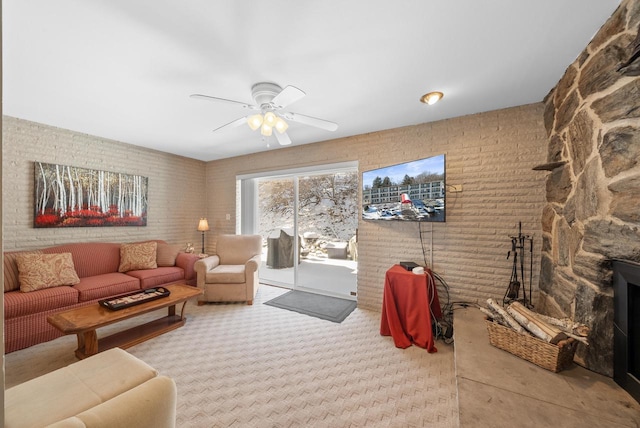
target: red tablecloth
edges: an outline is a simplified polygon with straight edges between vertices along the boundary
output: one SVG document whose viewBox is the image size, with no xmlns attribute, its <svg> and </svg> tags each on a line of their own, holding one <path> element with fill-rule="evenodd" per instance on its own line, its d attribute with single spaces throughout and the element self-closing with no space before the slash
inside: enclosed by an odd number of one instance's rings
<svg viewBox="0 0 640 428">
<path fill-rule="evenodd" d="M 429 352 L 438 352 L 433 341 L 431 311 L 437 320 L 442 318 L 442 313 L 432 273 L 429 269 L 425 269 L 425 274 L 418 275 L 406 270 L 399 265 L 395 265 L 386 272 L 385 278 L 381 324 L 380 331 L 381 335 L 393 337 L 396 347 L 406 348 L 414 344 L 425 349 Z"/>
</svg>

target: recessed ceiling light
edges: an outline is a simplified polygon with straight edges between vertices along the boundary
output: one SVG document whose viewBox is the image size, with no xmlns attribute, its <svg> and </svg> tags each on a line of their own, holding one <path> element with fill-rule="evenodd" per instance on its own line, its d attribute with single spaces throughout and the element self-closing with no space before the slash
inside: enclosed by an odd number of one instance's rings
<svg viewBox="0 0 640 428">
<path fill-rule="evenodd" d="M 422 102 L 429 105 L 435 104 L 437 102 L 442 98 L 443 98 L 443 93 L 441 92 L 429 92 L 421 97 L 420 100 Z"/>
</svg>

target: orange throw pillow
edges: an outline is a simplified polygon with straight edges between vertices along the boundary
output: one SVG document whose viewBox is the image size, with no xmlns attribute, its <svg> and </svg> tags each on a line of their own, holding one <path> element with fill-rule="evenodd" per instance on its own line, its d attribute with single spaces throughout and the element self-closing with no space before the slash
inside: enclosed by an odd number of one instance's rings
<svg viewBox="0 0 640 428">
<path fill-rule="evenodd" d="M 16 259 L 19 255 L 28 254 L 40 254 L 43 252 L 39 250 L 35 250 L 33 251 L 11 252 L 4 253 L 4 292 L 14 291 L 20 289 L 19 278 L 19 273 L 17 265 Z"/>
<path fill-rule="evenodd" d="M 119 272 L 126 272 L 134 270 L 138 270 L 153 269 L 157 268 L 156 256 L 157 248 L 157 242 L 143 242 L 145 243 L 123 244 L 120 249 L 120 259 Z"/>
<path fill-rule="evenodd" d="M 40 254 L 34 253 L 29 254 L 21 254 L 16 256 L 16 262 L 19 274 L 20 291 L 25 292 L 35 291 L 41 289 L 65 285 L 73 285 L 78 284 L 80 280 L 75 270 L 71 253 Z"/>
</svg>

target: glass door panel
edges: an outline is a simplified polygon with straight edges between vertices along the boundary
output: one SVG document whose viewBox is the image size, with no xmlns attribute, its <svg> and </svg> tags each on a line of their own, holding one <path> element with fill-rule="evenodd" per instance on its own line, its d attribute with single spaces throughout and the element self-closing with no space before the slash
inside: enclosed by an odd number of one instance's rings
<svg viewBox="0 0 640 428">
<path fill-rule="evenodd" d="M 260 271 L 260 281 L 267 284 L 292 288 L 295 282 L 294 259 L 296 250 L 294 245 L 295 239 L 295 178 L 263 178 L 258 180 L 257 189 L 258 212 L 257 216 L 259 229 L 257 233 L 261 235 L 263 239 L 262 265 Z"/>
<path fill-rule="evenodd" d="M 300 238 L 300 261 L 297 274 L 296 288 L 342 297 L 355 298 L 357 285 L 357 253 L 356 232 L 359 210 L 357 205 L 358 199 L 358 176 L 357 171 L 300 176 L 298 183 L 298 234 Z"/>
</svg>

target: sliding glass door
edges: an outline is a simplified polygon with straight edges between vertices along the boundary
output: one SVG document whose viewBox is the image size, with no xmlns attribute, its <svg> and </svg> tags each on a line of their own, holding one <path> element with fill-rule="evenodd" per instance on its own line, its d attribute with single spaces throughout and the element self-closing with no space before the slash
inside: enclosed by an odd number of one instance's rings
<svg viewBox="0 0 640 428">
<path fill-rule="evenodd" d="M 358 180 L 357 165 L 342 165 L 338 166 L 272 173 L 256 177 L 241 178 L 242 190 L 240 215 L 243 233 L 257 233 L 263 237 L 263 261 L 260 271 L 260 280 L 264 283 L 323 294 L 354 299 L 356 295 L 357 261 L 356 229 L 358 218 Z"/>
</svg>

